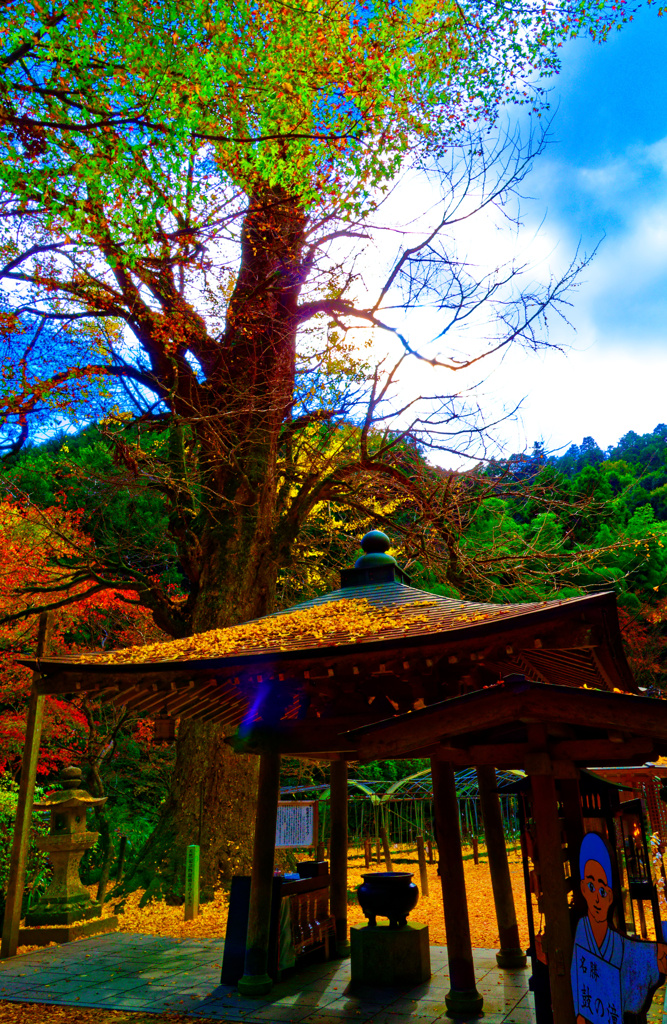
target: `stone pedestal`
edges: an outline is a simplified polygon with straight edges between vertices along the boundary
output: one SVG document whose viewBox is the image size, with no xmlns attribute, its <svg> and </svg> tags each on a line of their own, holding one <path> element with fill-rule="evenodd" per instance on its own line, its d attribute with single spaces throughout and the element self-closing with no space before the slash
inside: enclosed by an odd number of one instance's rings
<svg viewBox="0 0 667 1024">
<path fill-rule="evenodd" d="M 408 922 L 403 928 L 393 928 L 382 924 L 372 927 L 366 924 L 351 926 L 351 980 L 353 984 L 394 987 L 412 987 L 429 979 L 431 974 L 428 925 Z"/>
<path fill-rule="evenodd" d="M 115 931 L 118 926 L 118 919 L 115 915 L 103 918 L 98 917 L 91 920 L 75 922 L 64 926 L 51 925 L 36 927 L 20 927 L 18 941 L 19 945 L 46 946 L 53 942 L 60 944 L 95 935 Z"/>
</svg>

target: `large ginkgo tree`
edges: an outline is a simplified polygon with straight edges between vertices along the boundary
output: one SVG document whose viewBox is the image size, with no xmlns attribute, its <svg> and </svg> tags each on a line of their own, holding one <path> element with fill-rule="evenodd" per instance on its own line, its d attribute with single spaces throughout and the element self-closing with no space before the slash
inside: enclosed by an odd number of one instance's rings
<svg viewBox="0 0 667 1024">
<path fill-rule="evenodd" d="M 0 27 L 0 337 L 4 361 L 0 392 L 5 452 L 12 455 L 30 438 L 33 420 L 47 430 L 69 414 L 81 420 L 103 415 L 120 466 L 165 496 L 183 582 L 179 591 L 164 586 L 159 573 L 116 550 L 93 549 L 76 565 L 63 566 L 61 601 L 68 601 L 67 584 L 132 592 L 170 635 L 180 636 L 262 615 L 275 605 L 276 582 L 308 517 L 325 503 L 362 508 L 377 487 L 403 488 L 419 502 L 414 453 L 419 442 L 458 451 L 481 433 L 479 420 L 456 392 L 423 385 L 422 404 L 391 389 L 405 367 L 392 374 L 398 357 L 455 370 L 510 344 L 541 345 L 546 310 L 563 302 L 577 266 L 539 284 L 517 264 L 474 270 L 454 247 L 461 221 L 509 203 L 534 154 L 512 138 L 494 134 L 499 112 L 521 103 L 539 116 L 544 106 L 543 84 L 558 67 L 558 47 L 571 36 L 587 31 L 600 38 L 625 18 L 623 4 L 594 0 L 516 0 L 348 0 L 262 1 L 7 0 Z M 202 842 L 204 879 L 212 884 L 229 841 L 246 842 L 251 802 L 241 800 L 252 765 L 230 758 L 213 726 L 188 724 L 181 731 L 173 790 L 157 839 L 144 858 L 178 879 L 183 849 L 199 816 L 200 785 L 209 808 Z M 409 313 L 429 306 L 436 342 L 426 350 L 409 327 Z M 396 223 L 396 189 L 403 173 L 411 175 L 404 232 Z M 393 360 L 385 368 L 375 366 L 384 335 Z M 372 349 L 360 348 L 360 329 L 374 332 Z"/>
</svg>

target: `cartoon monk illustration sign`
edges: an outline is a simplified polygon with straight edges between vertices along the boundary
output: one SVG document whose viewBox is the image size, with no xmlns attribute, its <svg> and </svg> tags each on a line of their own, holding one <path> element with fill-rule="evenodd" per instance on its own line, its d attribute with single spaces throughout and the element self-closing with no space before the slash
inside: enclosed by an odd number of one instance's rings
<svg viewBox="0 0 667 1024">
<path fill-rule="evenodd" d="M 596 833 L 587 833 L 582 841 L 579 861 L 581 891 L 587 905 L 587 914 L 579 920 L 575 934 L 571 978 L 577 1024 L 624 1024 L 624 1014 L 644 1014 L 656 988 L 667 973 L 667 945 L 662 942 L 647 942 L 628 938 L 615 931 L 609 921 L 613 900 L 611 856 L 603 837 Z"/>
</svg>

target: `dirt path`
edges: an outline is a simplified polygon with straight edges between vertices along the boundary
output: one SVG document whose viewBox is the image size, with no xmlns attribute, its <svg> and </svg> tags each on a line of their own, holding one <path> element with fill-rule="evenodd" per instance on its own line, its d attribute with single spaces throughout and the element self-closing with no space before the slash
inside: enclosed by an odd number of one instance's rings
<svg viewBox="0 0 667 1024">
<path fill-rule="evenodd" d="M 194 1018 L 190 1016 L 167 1014 L 148 1014 L 140 1012 L 111 1011 L 95 1008 L 83 1008 L 68 1006 L 61 1006 L 0 1002 L 0 1024 L 41 1024 L 46 1021 L 50 1024 L 193 1024 Z M 196 1021 L 206 1024 L 207 1020 L 213 1024 L 212 1018 L 197 1017 Z M 220 1020 L 216 1018 L 215 1024 L 221 1024 Z"/>
</svg>

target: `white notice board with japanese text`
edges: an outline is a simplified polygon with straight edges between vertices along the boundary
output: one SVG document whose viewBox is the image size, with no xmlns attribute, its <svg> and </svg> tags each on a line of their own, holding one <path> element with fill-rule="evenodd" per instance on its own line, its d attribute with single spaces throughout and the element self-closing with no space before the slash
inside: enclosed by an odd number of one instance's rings
<svg viewBox="0 0 667 1024">
<path fill-rule="evenodd" d="M 279 801 L 278 806 L 276 837 L 276 848 L 313 847 L 317 845 L 318 837 L 318 806 L 317 801 L 308 802 L 302 801 Z"/>
</svg>

